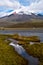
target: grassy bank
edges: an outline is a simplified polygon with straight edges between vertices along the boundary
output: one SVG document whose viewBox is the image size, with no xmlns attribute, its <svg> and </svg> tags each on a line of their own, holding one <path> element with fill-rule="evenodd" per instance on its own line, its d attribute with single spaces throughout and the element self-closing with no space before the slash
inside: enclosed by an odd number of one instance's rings
<svg viewBox="0 0 43 65">
<path fill-rule="evenodd" d="M 14 34 L 12 38 L 19 41 L 20 43 L 20 41 L 23 42 L 21 41 L 26 42 L 28 43 L 29 42 L 40 42 L 40 40 L 38 36 L 23 36 L 16 34 Z"/>
<path fill-rule="evenodd" d="M 0 34 L 0 65 L 28 65 L 28 62 L 23 58 L 19 55 L 17 54 L 13 47 L 9 46 L 9 44 L 11 41 L 6 40 L 9 38 L 10 38 L 14 39 L 18 41 L 18 44 L 22 45 L 28 54 L 29 54 L 34 57 L 37 57 L 38 58 L 40 62 L 39 65 L 43 65 L 43 43 L 40 42 L 40 38 L 37 36 L 28 36 L 30 37 L 26 36 L 21 36 L 17 34 L 11 35 L 4 35 Z M 34 42 L 34 44 L 30 44 L 30 42 Z"/>
<path fill-rule="evenodd" d="M 38 58 L 40 62 L 39 65 L 43 65 L 43 43 L 40 42 L 40 38 L 37 36 L 21 36 L 17 34 L 15 34 L 14 36 L 13 34 L 13 39 L 17 40 L 18 42 L 19 40 L 19 44 L 23 46 L 27 53 L 34 57 Z M 35 44 L 30 44 L 30 42 L 33 42 Z"/>
<path fill-rule="evenodd" d="M 43 43 L 40 43 L 36 42 L 36 43 L 32 45 L 28 44 L 21 45 L 24 47 L 28 54 L 30 54 L 30 55 L 39 59 L 40 63 L 39 65 L 43 65 Z"/>
<path fill-rule="evenodd" d="M 13 47 L 9 46 L 10 41 L 6 41 L 7 38 L 11 37 L 11 35 L 0 35 L 0 65 L 27 65 L 28 63 L 26 60 L 16 53 L 16 52 Z"/>
<path fill-rule="evenodd" d="M 10 28 L 0 27 L 0 30 L 25 30 L 23 31 L 32 30 L 38 30 L 43 29 L 43 27 L 41 28 L 37 27 L 39 28 L 32 27 L 34 28 Z"/>
</svg>

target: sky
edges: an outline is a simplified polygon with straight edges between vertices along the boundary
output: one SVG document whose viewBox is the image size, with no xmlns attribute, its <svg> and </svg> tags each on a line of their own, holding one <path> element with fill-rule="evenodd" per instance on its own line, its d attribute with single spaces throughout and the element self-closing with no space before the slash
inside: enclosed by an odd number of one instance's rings
<svg viewBox="0 0 43 65">
<path fill-rule="evenodd" d="M 0 0 L 0 17 L 4 16 L 16 11 L 16 12 L 23 11 L 26 13 L 29 12 L 35 13 L 39 13 L 43 14 L 43 0 Z"/>
</svg>

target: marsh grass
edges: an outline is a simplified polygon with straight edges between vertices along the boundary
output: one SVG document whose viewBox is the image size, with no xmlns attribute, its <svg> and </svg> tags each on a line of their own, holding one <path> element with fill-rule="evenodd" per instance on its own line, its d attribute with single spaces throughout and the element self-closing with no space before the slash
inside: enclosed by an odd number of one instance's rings
<svg viewBox="0 0 43 65">
<path fill-rule="evenodd" d="M 8 41 L 4 40 L 12 36 L 8 35 L 0 35 L 0 65 L 27 65 L 28 62 L 18 54 L 16 52 L 13 47 L 9 46 L 9 42 L 11 41 Z"/>
<path fill-rule="evenodd" d="M 16 52 L 14 48 L 8 45 L 10 44 L 8 43 L 12 42 L 6 39 L 10 38 L 14 39 L 20 42 L 18 44 L 22 45 L 24 49 L 25 49 L 27 53 L 34 57 L 37 57 L 39 59 L 40 63 L 39 65 L 43 65 L 43 43 L 41 43 L 39 37 L 35 36 L 28 37 L 24 36 L 19 36 L 18 34 L 10 35 L 4 35 L 0 34 L 0 65 L 28 65 L 28 62 L 18 54 Z M 31 40 L 32 42 L 33 40 L 34 44 L 30 45 Z"/>
<path fill-rule="evenodd" d="M 32 45 L 28 44 L 21 45 L 24 47 L 28 54 L 29 54 L 34 57 L 38 58 L 40 62 L 39 65 L 43 65 L 43 43 L 36 43 Z"/>
</svg>

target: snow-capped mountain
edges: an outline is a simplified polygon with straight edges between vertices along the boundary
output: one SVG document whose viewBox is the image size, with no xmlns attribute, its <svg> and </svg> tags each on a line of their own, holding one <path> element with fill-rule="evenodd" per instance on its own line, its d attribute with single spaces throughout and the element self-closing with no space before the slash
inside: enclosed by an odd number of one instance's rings
<svg viewBox="0 0 43 65">
<path fill-rule="evenodd" d="M 12 11 L 12 12 L 7 14 L 6 16 L 0 18 L 0 27 L 16 27 L 16 24 L 17 24 L 17 27 L 20 27 L 21 25 L 19 25 L 17 23 L 20 23 L 20 24 L 22 23 L 23 26 L 26 27 L 27 25 L 29 25 L 29 22 L 33 22 L 34 20 L 35 22 L 39 22 L 40 21 L 40 22 L 43 21 L 43 15 L 41 15 L 40 13 L 39 14 L 35 14 L 35 13 L 28 12 L 28 14 L 23 11 L 18 11 L 18 12 L 17 11 Z M 39 19 L 37 20 L 37 19 Z M 28 24 L 27 23 L 28 22 Z M 25 24 L 25 26 L 24 25 Z M 40 20 L 41 20 L 41 21 Z M 24 23 L 24 24 L 23 24 Z M 26 23 L 26 24 L 25 23 Z"/>
<path fill-rule="evenodd" d="M 38 14 L 30 12 L 26 10 L 25 11 L 20 9 L 18 10 L 16 10 L 6 14 L 6 15 L 0 18 L 0 21 L 5 21 L 12 22 L 10 21 L 15 22 L 19 22 L 23 21 L 21 22 L 28 21 L 29 21 L 30 23 L 31 19 L 42 19 L 43 21 L 43 15 L 39 14 L 41 13 Z"/>
</svg>

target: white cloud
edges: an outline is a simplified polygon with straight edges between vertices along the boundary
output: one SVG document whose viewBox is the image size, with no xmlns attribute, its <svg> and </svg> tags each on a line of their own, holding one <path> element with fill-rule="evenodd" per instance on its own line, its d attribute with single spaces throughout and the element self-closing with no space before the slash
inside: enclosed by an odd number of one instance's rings
<svg viewBox="0 0 43 65">
<path fill-rule="evenodd" d="M 31 4 L 27 6 L 24 6 L 20 4 L 19 0 L 12 0 L 14 1 L 8 0 L 1 0 L 0 2 L 0 6 L 5 6 L 11 8 L 15 10 L 15 9 L 19 9 L 21 6 L 22 10 L 25 10 L 26 8 L 26 10 L 34 12 L 43 11 L 43 0 L 26 0 L 27 2 L 31 2 Z M 26 7 L 25 8 L 25 9 L 22 8 Z"/>
<path fill-rule="evenodd" d="M 11 11 L 13 12 L 0 12 L 0 17 L 7 16 L 15 12 L 16 11 Z"/>
<path fill-rule="evenodd" d="M 24 11 L 26 13 L 30 13 L 30 12 L 34 13 L 38 13 L 43 12 L 43 0 L 36 0 L 36 1 L 31 3 L 30 5 L 26 6 L 22 6 L 21 9 L 17 10 L 17 12 L 22 11 Z M 28 0 L 28 1 L 29 1 L 30 0 Z"/>
<path fill-rule="evenodd" d="M 9 7 L 9 9 L 13 9 L 14 10 L 18 13 L 19 11 L 23 11 L 28 14 L 30 12 L 36 13 L 41 12 L 43 12 L 43 0 L 26 0 L 27 2 L 31 2 L 30 5 L 26 6 L 20 5 L 22 4 L 18 1 L 20 0 L 0 0 L 0 6 L 6 6 L 7 10 Z M 5 16 L 6 14 L 6 12 L 4 12 Z M 2 13 L 2 14 L 3 14 L 4 13 Z"/>
<path fill-rule="evenodd" d="M 6 16 L 7 13 L 3 12 L 0 12 L 0 17 Z"/>
<path fill-rule="evenodd" d="M 19 2 L 14 0 L 14 2 L 13 2 L 10 0 L 1 0 L 0 2 L 0 6 L 4 6 L 12 8 L 16 9 L 14 8 L 19 8 L 20 7 L 20 3 Z"/>
<path fill-rule="evenodd" d="M 42 12 L 43 10 L 43 0 L 39 0 L 41 1 L 33 3 L 28 7 L 28 10 L 35 12 Z"/>
<path fill-rule="evenodd" d="M 36 0 L 36 1 L 31 3 L 31 4 L 27 6 L 23 6 L 25 7 L 20 9 L 22 10 L 29 13 L 30 12 L 35 13 L 39 13 L 43 12 L 43 0 Z M 28 1 L 29 1 L 30 0 L 28 0 Z"/>
</svg>

